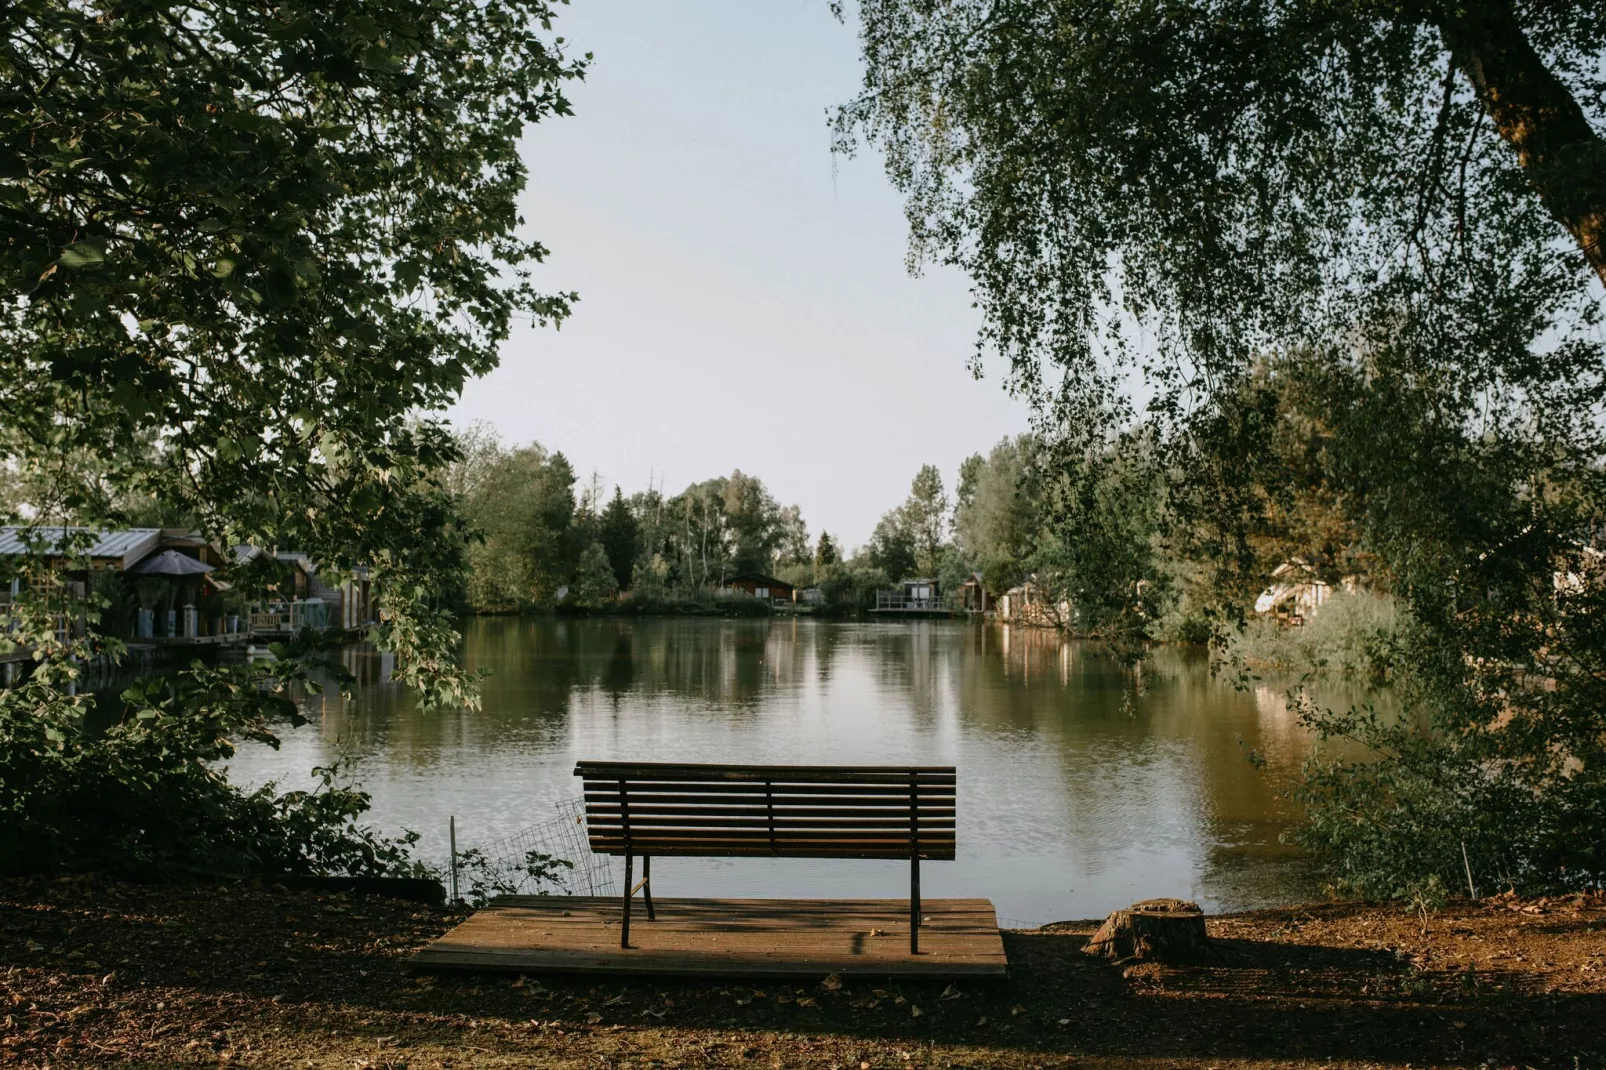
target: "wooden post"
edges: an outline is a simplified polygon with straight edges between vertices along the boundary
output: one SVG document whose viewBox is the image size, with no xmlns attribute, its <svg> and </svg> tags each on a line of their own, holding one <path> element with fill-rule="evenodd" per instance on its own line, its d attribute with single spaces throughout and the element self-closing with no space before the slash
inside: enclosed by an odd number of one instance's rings
<svg viewBox="0 0 1606 1070">
<path fill-rule="evenodd" d="M 633 856 L 627 847 L 625 854 L 624 888 L 622 910 L 621 937 L 621 949 L 628 949 L 629 932 L 631 916 L 631 908 L 633 869 Z"/>
<path fill-rule="evenodd" d="M 642 885 L 646 909 L 649 920 L 655 920 L 655 914 L 650 884 L 650 855 L 643 854 L 643 878 Z"/>
<path fill-rule="evenodd" d="M 919 954 L 918 941 L 921 908 L 919 878 L 918 801 L 918 774 L 910 774 L 910 849 L 911 871 L 910 916 L 910 954 L 915 955 Z"/>
<path fill-rule="evenodd" d="M 455 831 L 455 815 L 449 817 L 450 863 L 452 900 L 455 904 L 459 900 L 458 877 L 458 866 Z"/>
<path fill-rule="evenodd" d="M 622 833 L 625 845 L 625 869 L 623 889 L 624 897 L 622 908 L 621 937 L 621 949 L 628 949 L 633 876 L 633 861 L 630 843 L 630 832 L 628 802 L 628 783 L 623 779 L 619 779 L 619 785 Z"/>
</svg>

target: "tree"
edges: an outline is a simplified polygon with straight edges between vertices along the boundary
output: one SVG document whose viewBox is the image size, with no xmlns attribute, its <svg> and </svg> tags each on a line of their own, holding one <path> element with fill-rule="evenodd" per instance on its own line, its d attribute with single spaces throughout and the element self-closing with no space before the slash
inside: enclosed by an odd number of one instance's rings
<svg viewBox="0 0 1606 1070">
<path fill-rule="evenodd" d="M 827 532 L 822 531 L 816 549 L 814 557 L 815 574 L 817 578 L 839 561 L 840 556 L 835 542 Z"/>
<path fill-rule="evenodd" d="M 615 495 L 603 511 L 598 525 L 600 542 L 606 553 L 619 589 L 629 588 L 639 549 L 640 525 L 617 485 Z"/>
<path fill-rule="evenodd" d="M 588 608 L 599 608 L 611 603 L 617 595 L 619 587 L 605 548 L 598 542 L 593 542 L 585 549 L 580 558 L 575 578 L 575 600 L 578 605 Z"/>
<path fill-rule="evenodd" d="M 813 556 L 808 538 L 807 527 L 798 506 L 791 505 L 779 508 L 776 514 L 776 563 L 785 566 L 808 566 Z"/>
<path fill-rule="evenodd" d="M 907 524 L 901 507 L 888 512 L 879 520 L 866 547 L 866 554 L 872 567 L 883 573 L 894 582 L 912 575 L 916 567 L 915 542 Z"/>
<path fill-rule="evenodd" d="M 575 473 L 563 453 L 548 454 L 538 443 L 508 450 L 493 439 L 448 471 L 447 481 L 471 488 L 461 497 L 461 508 L 480 540 L 469 548 L 469 573 L 466 587 L 469 605 L 482 611 L 504 611 L 551 603 L 573 575 L 581 550 L 590 543 L 588 526 L 576 524 Z"/>
<path fill-rule="evenodd" d="M 1520 5 L 1511 0 L 1377 4 L 1142 3 L 869 0 L 861 5 L 866 90 L 837 116 L 843 149 L 862 137 L 885 151 L 890 177 L 905 194 L 915 256 L 941 259 L 969 273 L 983 318 L 980 353 L 1004 358 L 1011 385 L 1035 399 L 1044 432 L 1073 475 L 1083 459 L 1151 454 L 1172 539 L 1197 559 L 1222 623 L 1238 619 L 1297 496 L 1326 503 L 1410 609 L 1400 662 L 1417 717 L 1400 726 L 1312 708 L 1307 720 L 1326 734 L 1354 736 L 1380 756 L 1378 762 L 1318 764 L 1306 784 L 1307 835 L 1351 891 L 1387 895 L 1457 879 L 1457 863 L 1534 888 L 1600 880 L 1606 791 L 1606 706 L 1594 666 L 1606 663 L 1606 603 L 1592 565 L 1595 533 L 1606 528 L 1606 446 L 1598 413 L 1606 382 L 1598 286 L 1606 279 L 1606 150 L 1602 147 L 1605 4 Z M 1306 428 L 1308 449 L 1286 449 L 1293 424 Z"/>
<path fill-rule="evenodd" d="M 940 473 L 934 465 L 923 465 L 912 482 L 910 494 L 903 508 L 903 522 L 911 540 L 916 569 L 924 576 L 936 576 L 939 566 L 939 557 L 945 535 L 949 508 Z"/>
<path fill-rule="evenodd" d="M 13 456 L 83 448 L 107 458 L 111 482 L 152 494 L 176 513 L 195 513 L 221 541 L 301 548 L 332 572 L 371 565 L 387 606 L 383 636 L 400 654 L 399 676 L 446 700 L 467 695 L 447 658 L 451 622 L 427 606 L 436 573 L 461 559 L 448 508 L 427 478 L 454 448 L 440 424 L 411 418 L 449 405 L 468 377 L 489 371 L 515 314 L 550 321 L 567 315 L 567 296 L 541 296 L 527 278 L 543 247 L 516 233 L 525 170 L 517 151 L 525 124 L 569 110 L 560 86 L 582 70 L 541 34 L 552 13 L 545 0 L 352 0 L 341 5 L 165 2 L 112 8 L 22 0 L 0 11 L 0 298 L 6 342 L 0 360 L 0 405 L 7 413 L 0 451 Z M 142 438 L 163 443 L 156 465 L 130 446 Z"/>
<path fill-rule="evenodd" d="M 193 516 L 214 540 L 306 551 L 329 578 L 370 566 L 383 608 L 380 640 L 398 654 L 397 675 L 431 704 L 474 702 L 473 679 L 458 666 L 448 591 L 458 583 L 468 532 L 441 475 L 457 448 L 437 418 L 471 377 L 489 371 L 516 315 L 548 323 L 566 316 L 572 296 L 537 293 L 528 274 L 546 251 L 520 232 L 521 140 L 528 124 L 569 111 L 562 84 L 584 71 L 548 34 L 553 9 L 543 0 L 341 0 L 335 4 L 162 1 L 119 5 L 17 0 L 0 8 L 0 463 L 26 471 L 52 456 L 93 456 L 107 499 L 64 470 L 51 493 L 62 515 L 86 526 L 118 522 L 117 501 L 152 497 L 167 517 Z M 329 780 L 319 794 L 242 793 L 216 770 L 236 738 L 273 739 L 273 725 L 299 717 L 286 695 L 320 654 L 317 637 L 298 637 L 273 667 L 200 667 L 110 700 L 104 737 L 83 730 L 93 698 L 71 687 L 84 660 L 118 651 L 112 641 L 57 636 L 56 614 L 94 616 L 100 608 L 54 582 L 44 552 L 77 553 L 45 541 L 6 568 L 39 579 L 41 596 L 22 599 L 10 638 L 34 649 L 36 669 L 25 684 L 0 691 L 0 857 L 36 866 L 111 857 L 160 872 L 383 870 L 399 856 L 353 825 L 367 798 Z"/>
<path fill-rule="evenodd" d="M 703 587 L 719 579 L 723 574 L 727 557 L 729 536 L 725 514 L 724 481 L 716 479 L 692 485 L 667 503 L 665 509 L 674 522 L 671 537 L 674 544 L 680 574 L 686 587 Z"/>
<path fill-rule="evenodd" d="M 981 572 L 989 589 L 1000 593 L 1025 580 L 1031 569 L 1030 560 L 1045 518 L 1040 507 L 1042 488 L 1036 470 L 1036 442 L 1029 435 L 1000 441 L 985 459 L 977 454 L 961 465 L 961 496 L 954 509 L 954 534 L 963 556 L 973 569 Z"/>
<path fill-rule="evenodd" d="M 782 535 L 779 507 L 760 480 L 736 470 L 723 484 L 724 512 L 731 539 L 730 567 L 733 571 L 768 573 L 772 568 Z"/>
</svg>

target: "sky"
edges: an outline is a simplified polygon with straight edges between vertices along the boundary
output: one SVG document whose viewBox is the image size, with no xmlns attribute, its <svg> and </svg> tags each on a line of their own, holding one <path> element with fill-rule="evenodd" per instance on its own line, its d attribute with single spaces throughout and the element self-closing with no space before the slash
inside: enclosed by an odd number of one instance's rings
<svg viewBox="0 0 1606 1070">
<path fill-rule="evenodd" d="M 536 278 L 549 291 L 579 291 L 581 300 L 561 330 L 521 325 L 503 347 L 500 369 L 471 384 L 449 416 L 459 426 L 485 420 L 509 443 L 537 442 L 568 455 L 585 482 L 593 470 L 628 494 L 654 484 L 669 492 L 738 469 L 761 478 L 780 503 L 800 505 L 812 539 L 825 529 L 849 547 L 866 541 L 879 515 L 903 500 L 920 465 L 937 464 L 951 493 L 959 461 L 1028 426 L 1027 406 L 1009 397 L 997 372 L 977 382 L 967 369 L 978 322 L 963 275 L 940 267 L 909 276 L 903 207 L 873 150 L 849 161 L 831 154 L 826 112 L 854 94 L 860 78 L 855 26 L 834 21 L 825 0 L 575 0 L 553 26 L 575 52 L 595 55 L 585 83 L 570 83 L 575 116 L 542 123 L 527 133 L 523 152 L 531 174 L 523 209 L 529 232 L 552 251 Z"/>
</svg>

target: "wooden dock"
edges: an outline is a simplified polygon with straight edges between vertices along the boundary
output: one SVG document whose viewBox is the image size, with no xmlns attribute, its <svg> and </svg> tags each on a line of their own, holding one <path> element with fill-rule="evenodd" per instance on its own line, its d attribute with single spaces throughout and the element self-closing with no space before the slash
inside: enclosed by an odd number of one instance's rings
<svg viewBox="0 0 1606 1070">
<path fill-rule="evenodd" d="M 633 911 L 630 950 L 619 948 L 620 900 L 614 897 L 501 897 L 417 953 L 411 963 L 421 968 L 645 975 L 713 975 L 755 977 L 817 977 L 829 974 L 945 978 L 1005 977 L 1008 966 L 992 903 L 985 899 L 925 900 L 918 956 L 909 955 L 908 900 L 655 899 L 657 919 L 649 922 L 639 902 Z"/>
</svg>

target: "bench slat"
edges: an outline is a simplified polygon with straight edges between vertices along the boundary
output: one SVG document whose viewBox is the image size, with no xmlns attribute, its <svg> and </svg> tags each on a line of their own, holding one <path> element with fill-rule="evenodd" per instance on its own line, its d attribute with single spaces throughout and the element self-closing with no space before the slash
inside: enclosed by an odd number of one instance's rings
<svg viewBox="0 0 1606 1070">
<path fill-rule="evenodd" d="M 767 815 L 772 812 L 794 818 L 900 818 L 906 823 L 909 819 L 909 806 L 892 803 L 870 807 L 802 807 L 777 801 L 775 807 L 766 807 L 763 801 L 733 805 L 712 805 L 708 807 L 693 807 L 689 805 L 675 805 L 668 807 L 654 803 L 643 803 L 631 794 L 630 801 L 631 822 L 639 815 L 703 817 L 713 815 L 727 815 L 737 818 Z M 621 816 L 624 808 L 618 803 L 586 803 L 586 814 L 599 820 Z M 925 824 L 925 819 L 952 818 L 955 807 L 928 807 L 922 797 L 920 801 L 920 824 Z"/>
<path fill-rule="evenodd" d="M 904 839 L 909 839 L 909 821 L 892 821 L 886 818 L 777 818 L 772 821 L 765 818 L 659 818 L 651 815 L 639 816 L 630 815 L 630 828 L 633 833 L 640 829 L 645 836 L 647 829 L 773 829 L 797 832 L 885 832 L 889 835 L 903 834 Z M 935 832 L 954 832 L 954 818 L 934 818 L 919 823 L 920 836 L 924 840 L 928 830 Z M 612 821 L 592 821 L 598 831 L 619 831 L 626 825 L 619 818 Z"/>
<path fill-rule="evenodd" d="M 579 762 L 574 773 L 584 778 L 588 833 L 593 851 L 604 854 L 874 858 L 953 859 L 956 833 L 956 772 L 953 767 L 836 766 L 832 767 L 695 765 L 671 763 Z"/>
<path fill-rule="evenodd" d="M 780 781 L 755 781 L 738 784 L 718 784 L 690 781 L 683 784 L 663 784 L 659 782 L 625 781 L 630 787 L 630 798 L 644 798 L 656 795 L 742 796 L 763 798 L 765 789 L 775 795 L 795 795 L 812 798 L 827 797 L 861 798 L 909 798 L 909 784 L 809 784 L 790 784 Z M 586 797 L 618 797 L 618 780 L 610 781 L 586 781 Z M 955 793 L 953 784 L 920 784 L 920 798 L 953 798 Z"/>
<path fill-rule="evenodd" d="M 819 783 L 840 782 L 871 782 L 906 783 L 912 776 L 924 780 L 955 782 L 957 772 L 953 766 L 833 766 L 749 765 L 658 763 L 630 763 L 582 761 L 576 764 L 575 775 L 598 779 L 719 781 L 766 780 Z"/>
</svg>

